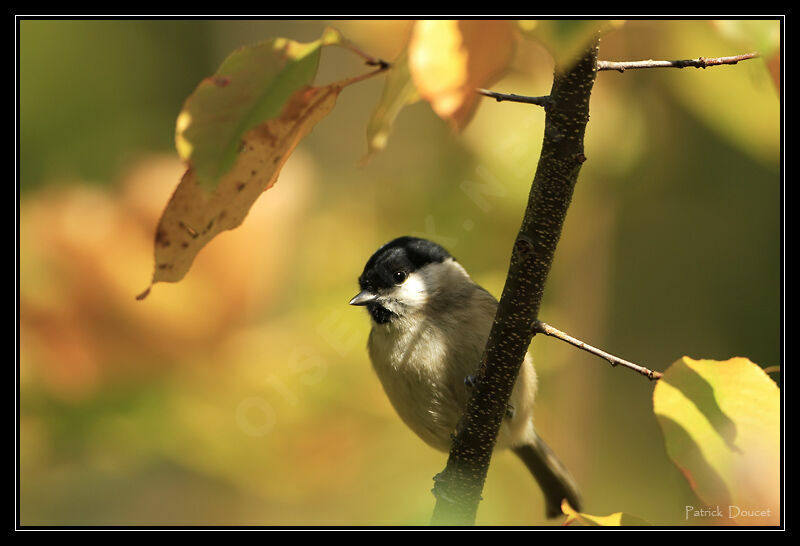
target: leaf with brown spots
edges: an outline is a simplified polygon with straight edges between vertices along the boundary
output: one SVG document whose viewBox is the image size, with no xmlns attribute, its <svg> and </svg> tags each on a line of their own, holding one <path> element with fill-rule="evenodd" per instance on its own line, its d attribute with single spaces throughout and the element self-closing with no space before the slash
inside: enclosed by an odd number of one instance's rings
<svg viewBox="0 0 800 546">
<path fill-rule="evenodd" d="M 336 31 L 328 28 L 321 39 L 308 43 L 301 43 L 283 38 L 276 38 L 241 48 L 230 55 L 213 76 L 204 79 L 186 100 L 176 123 L 176 147 L 180 156 L 194 169 L 199 183 L 208 188 L 214 188 L 222 176 L 233 167 L 242 144 L 242 136 L 261 122 L 278 116 L 297 89 L 311 84 L 317 72 L 322 46 L 342 44 L 345 39 Z"/>
<path fill-rule="evenodd" d="M 235 52 L 214 76 L 203 81 L 189 100 L 178 122 L 178 150 L 190 165 L 168 203 L 157 226 L 155 240 L 155 268 L 151 285 L 157 282 L 177 282 L 184 277 L 198 252 L 221 231 L 233 229 L 241 224 L 257 198 L 276 182 L 281 168 L 297 145 L 334 106 L 341 89 L 376 72 L 318 87 L 303 83 L 316 73 L 316 60 L 310 73 L 306 65 L 309 50 L 333 43 L 341 43 L 341 35 L 328 33 L 314 44 L 299 44 L 281 39 L 268 41 L 267 50 L 280 57 L 278 65 L 295 74 L 275 73 L 275 63 L 264 62 L 269 56 L 266 50 L 255 53 L 252 48 Z M 260 85 L 263 92 L 254 100 L 243 101 L 249 106 L 241 108 L 244 95 L 253 98 L 253 92 L 243 93 L 237 82 L 243 80 Z M 302 57 L 301 65 L 287 61 L 286 55 Z M 263 63 L 268 66 L 259 79 L 258 71 Z M 149 292 L 149 288 L 136 298 L 143 299 Z M 305 74 L 298 79 L 297 70 Z M 242 127 L 250 127 L 240 134 Z"/>
<path fill-rule="evenodd" d="M 216 188 L 210 191 L 199 183 L 194 169 L 189 167 L 169 201 L 158 225 L 155 240 L 155 270 L 152 282 L 177 282 L 184 277 L 198 252 L 221 231 L 233 229 L 242 223 L 256 199 L 276 182 L 281 167 L 302 138 L 308 134 L 316 123 L 331 111 L 342 88 L 342 82 L 322 87 L 303 87 L 295 92 L 279 117 L 265 122 L 245 134 L 242 140 L 241 150 L 232 169 L 221 178 Z"/>
</svg>

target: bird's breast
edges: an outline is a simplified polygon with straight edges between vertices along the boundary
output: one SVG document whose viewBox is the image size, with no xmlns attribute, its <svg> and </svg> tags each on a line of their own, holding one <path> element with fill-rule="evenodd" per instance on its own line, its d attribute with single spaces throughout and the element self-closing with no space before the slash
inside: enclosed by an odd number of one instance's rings
<svg viewBox="0 0 800 546">
<path fill-rule="evenodd" d="M 454 431 L 467 395 L 462 379 L 454 384 L 453 371 L 448 365 L 451 357 L 443 332 L 429 325 L 422 324 L 404 331 L 391 327 L 380 326 L 373 328 L 369 340 L 369 353 L 374 368 L 390 401 L 400 417 L 413 431 L 432 447 L 446 451 L 450 445 L 450 435 Z"/>
</svg>

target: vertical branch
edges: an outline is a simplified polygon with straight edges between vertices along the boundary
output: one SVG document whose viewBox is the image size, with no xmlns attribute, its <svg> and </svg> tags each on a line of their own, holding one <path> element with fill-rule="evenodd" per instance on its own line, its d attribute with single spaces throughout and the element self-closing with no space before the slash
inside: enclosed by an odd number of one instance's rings
<svg viewBox="0 0 800 546">
<path fill-rule="evenodd" d="M 596 75 L 598 43 L 594 41 L 576 64 L 563 70 L 557 67 L 546 113 L 543 146 L 521 228 L 514 244 L 508 274 L 493 326 L 484 352 L 476 386 L 454 437 L 446 468 L 435 477 L 434 493 L 437 498 L 432 520 L 433 525 L 472 525 L 474 521 L 498 432 L 520 367 L 534 333 L 531 324 L 537 319 L 546 280 L 582 163 L 586 160 L 583 151 L 584 134 L 589 115 L 589 99 Z"/>
</svg>

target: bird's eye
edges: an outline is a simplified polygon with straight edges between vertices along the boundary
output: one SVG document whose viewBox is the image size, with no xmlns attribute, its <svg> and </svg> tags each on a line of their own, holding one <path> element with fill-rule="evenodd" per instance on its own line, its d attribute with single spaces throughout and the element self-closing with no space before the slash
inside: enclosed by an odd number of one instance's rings
<svg viewBox="0 0 800 546">
<path fill-rule="evenodd" d="M 407 278 L 407 273 L 404 271 L 400 270 L 395 272 L 394 272 L 392 276 L 394 282 L 399 285 L 403 283 Z"/>
</svg>

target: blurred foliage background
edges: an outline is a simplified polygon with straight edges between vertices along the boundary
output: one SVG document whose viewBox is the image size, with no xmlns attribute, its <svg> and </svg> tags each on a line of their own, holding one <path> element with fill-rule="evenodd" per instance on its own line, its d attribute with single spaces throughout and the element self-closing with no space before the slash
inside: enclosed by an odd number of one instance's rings
<svg viewBox="0 0 800 546">
<path fill-rule="evenodd" d="M 541 108 L 486 100 L 465 132 L 456 135 L 422 102 L 403 110 L 384 151 L 359 167 L 366 149 L 365 126 L 383 88 L 379 77 L 346 89 L 333 112 L 299 145 L 274 188 L 261 197 L 240 229 L 219 236 L 200 255 L 182 283 L 157 285 L 142 303 L 133 299 L 150 281 L 154 227 L 183 170 L 173 146 L 174 122 L 183 100 L 234 48 L 275 36 L 311 41 L 330 23 L 372 55 L 393 59 L 404 45 L 411 24 L 403 21 L 121 21 L 21 20 L 19 26 L 20 515 L 22 524 L 83 525 L 396 525 L 428 523 L 433 508 L 432 477 L 444 467 L 446 456 L 425 446 L 397 419 L 370 367 L 365 348 L 369 322 L 363 310 L 346 306 L 364 262 L 379 245 L 401 234 L 424 235 L 446 245 L 484 287 L 499 296 L 541 146 L 544 114 Z M 660 371 L 682 355 L 700 358 L 748 357 L 763 366 L 780 364 L 781 249 L 780 96 L 763 58 L 732 66 L 600 73 L 593 93 L 584 164 L 545 296 L 541 318 L 601 348 Z M 589 513 L 629 512 L 657 524 L 685 524 L 685 506 L 701 504 L 668 456 L 652 410 L 652 383 L 553 340 L 537 338 L 532 348 L 540 378 L 536 426 L 577 477 Z M 720 21 L 630 21 L 601 40 L 601 60 L 673 59 L 741 54 L 757 47 L 758 34 Z M 515 456 L 498 452 L 488 478 L 477 524 L 548 525 L 539 490 Z M 518 41 L 513 68 L 493 90 L 530 95 L 548 94 L 553 60 L 535 41 Z M 350 53 L 331 47 L 323 53 L 319 82 L 364 71 Z"/>
</svg>

